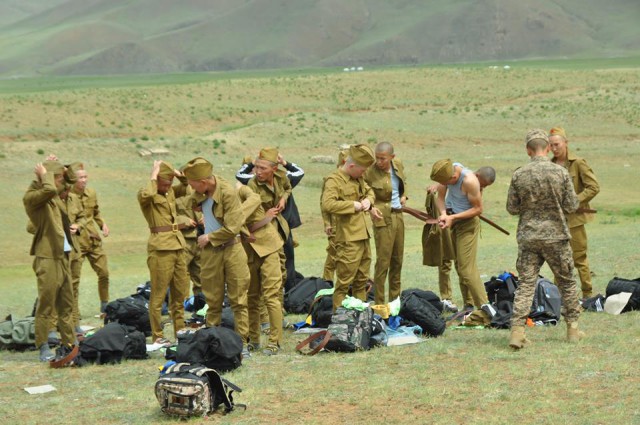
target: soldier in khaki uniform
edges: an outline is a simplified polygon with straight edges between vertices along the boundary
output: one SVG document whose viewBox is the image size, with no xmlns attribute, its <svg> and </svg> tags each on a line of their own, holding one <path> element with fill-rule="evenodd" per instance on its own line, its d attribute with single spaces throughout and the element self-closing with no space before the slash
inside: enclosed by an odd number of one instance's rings
<svg viewBox="0 0 640 425">
<path fill-rule="evenodd" d="M 553 273 L 562 297 L 563 313 L 567 326 L 567 339 L 571 342 L 577 342 L 585 335 L 577 329 L 580 312 L 570 244 L 570 234 L 565 215 L 574 212 L 578 206 L 578 199 L 574 191 L 570 176 L 564 167 L 552 163 L 547 156 L 549 151 L 549 143 L 546 131 L 537 129 L 529 131 L 525 139 L 527 153 L 531 160 L 528 164 L 516 170 L 511 178 L 506 208 L 510 214 L 519 216 L 517 233 L 518 249 L 517 269 L 519 277 L 519 285 L 516 291 L 511 326 L 511 334 L 509 344 L 512 348 L 521 349 L 528 341 L 525 336 L 525 321 L 529 314 L 540 267 L 546 261 Z"/>
<path fill-rule="evenodd" d="M 184 238 L 180 230 L 189 226 L 194 227 L 196 223 L 185 217 L 179 217 L 176 208 L 175 201 L 176 195 L 171 185 L 174 177 L 179 174 L 171 165 L 163 161 L 154 161 L 151 175 L 147 187 L 139 190 L 138 199 L 142 212 L 149 226 L 150 234 L 147 247 L 148 251 L 148 258 L 147 262 L 150 273 L 151 289 L 149 304 L 149 311 L 153 340 L 157 343 L 165 344 L 170 343 L 164 336 L 161 320 L 161 310 L 169 287 L 169 310 L 174 328 L 174 334 L 185 328 L 183 303 L 188 294 L 188 280 L 184 253 L 185 243 Z"/>
<path fill-rule="evenodd" d="M 323 183 L 320 200 L 321 215 L 323 220 L 324 231 L 328 239 L 328 244 L 326 249 L 327 255 L 323 269 L 323 279 L 333 282 L 336 269 L 336 259 L 335 234 L 335 220 L 333 216 L 325 211 L 322 207 L 322 197 L 324 193 L 326 178 L 323 178 Z M 338 156 L 337 169 L 343 166 L 348 155 L 348 149 L 341 149 Z"/>
<path fill-rule="evenodd" d="M 460 281 L 461 287 L 464 286 L 473 300 L 474 307 L 478 309 L 489 301 L 477 267 L 477 245 L 479 237 L 480 225 L 478 216 L 483 212 L 480 182 L 474 173 L 459 163 L 453 163 L 448 158 L 434 162 L 430 178 L 439 183 L 437 206 L 441 213 L 438 219 L 440 227 L 444 229 L 450 228 L 455 256 L 455 265 Z"/>
<path fill-rule="evenodd" d="M 199 229 L 202 229 L 203 223 L 202 212 L 193 210 L 192 195 L 193 191 L 188 185 L 187 190 L 184 196 L 176 198 L 176 210 L 179 216 L 187 217 L 198 224 L 194 227 L 186 227 L 181 230 L 185 240 L 185 260 L 188 276 L 192 283 L 192 291 L 194 295 L 202 292 L 200 274 L 201 270 L 200 265 L 200 248 L 197 243 L 197 238 L 199 235 Z M 178 177 L 183 185 L 187 185 L 187 181 L 185 176 Z"/>
<path fill-rule="evenodd" d="M 73 326 L 73 292 L 69 264 L 69 255 L 73 248 L 69 222 L 62 201 L 57 194 L 63 190 L 64 166 L 57 161 L 48 160 L 43 163 L 38 163 L 34 169 L 37 179 L 32 182 L 23 198 L 24 207 L 35 232 L 30 252 L 34 256 L 33 269 L 37 277 L 38 293 L 38 303 L 35 316 L 35 333 L 36 345 L 39 349 L 39 357 L 42 362 L 52 360 L 54 356 L 47 343 L 53 313 L 57 313 L 58 321 L 57 325 L 61 335 L 62 346 L 70 349 L 76 342 Z"/>
<path fill-rule="evenodd" d="M 226 289 L 234 316 L 236 332 L 242 337 L 244 343 L 243 355 L 249 356 L 247 344 L 249 337 L 247 299 L 250 277 L 247 256 L 240 242 L 240 233 L 247 233 L 241 206 L 236 190 L 225 180 L 213 173 L 213 165 L 204 158 L 198 157 L 188 162 L 184 168 L 184 175 L 195 192 L 192 196 L 194 202 L 200 206 L 204 222 L 204 234 L 198 237 L 198 244 L 201 249 L 201 277 L 202 290 L 208 305 L 206 320 L 207 326 L 220 326 L 226 283 Z"/>
<path fill-rule="evenodd" d="M 374 206 L 382 213 L 382 219 L 373 220 L 376 251 L 376 259 L 374 277 L 375 304 L 385 304 L 385 283 L 388 274 L 389 283 L 388 294 L 389 303 L 400 296 L 401 288 L 401 274 L 404 252 L 404 223 L 402 209 L 406 202 L 407 184 L 402 162 L 395 157 L 393 146 L 388 142 L 381 142 L 375 146 L 375 164 L 368 168 L 364 175 L 364 179 L 372 189 L 375 195 L 375 201 Z"/>
<path fill-rule="evenodd" d="M 105 307 L 109 300 L 109 275 L 107 257 L 102 246 L 102 238 L 109 236 L 110 230 L 101 215 L 95 190 L 87 186 L 88 175 L 83 163 L 77 162 L 72 164 L 72 170 L 77 180 L 73 187 L 72 192 L 77 197 L 84 210 L 84 222 L 81 230 L 78 234 L 79 249 L 80 255 L 72 261 L 71 265 L 74 282 L 74 286 L 79 286 L 82 266 L 86 257 L 98 277 L 98 291 L 100 299 L 100 312 L 103 313 Z"/>
<path fill-rule="evenodd" d="M 333 304 L 334 310 L 341 305 L 351 285 L 353 296 L 364 301 L 367 297 L 365 288 L 369 273 L 371 258 L 369 241 L 370 235 L 366 221 L 365 212 L 370 211 L 373 219 L 382 219 L 382 214 L 373 205 L 375 198 L 373 191 L 367 184 L 362 177 L 368 167 L 375 162 L 374 154 L 368 146 L 361 144 L 351 146 L 345 164 L 326 178 L 322 200 L 322 209 L 335 217 L 336 275 L 337 275 L 333 297 Z"/>
<path fill-rule="evenodd" d="M 552 162 L 565 167 L 570 174 L 576 194 L 580 203 L 579 209 L 591 209 L 589 202 L 599 193 L 600 188 L 594 172 L 584 159 L 576 156 L 568 150 L 568 141 L 565 130 L 561 127 L 553 127 L 549 133 L 550 146 L 554 156 Z M 593 296 L 593 290 L 587 252 L 588 245 L 585 224 L 593 220 L 593 214 L 585 212 L 574 212 L 567 216 L 571 237 L 570 242 L 573 254 L 574 263 L 581 282 L 582 298 L 589 298 Z"/>
<path fill-rule="evenodd" d="M 292 186 L 284 171 L 278 168 L 278 150 L 272 147 L 262 148 L 255 162 L 255 178 L 251 179 L 247 186 L 260 196 L 261 204 L 267 215 L 273 218 L 271 223 L 277 231 L 285 244 L 291 243 L 291 234 L 287 220 L 282 214 L 292 190 Z M 283 292 L 286 284 L 287 272 L 285 265 L 286 260 L 284 251 L 282 248 L 279 255 L 281 263 L 283 280 L 280 292 L 281 294 L 281 302 L 283 305 Z"/>
<path fill-rule="evenodd" d="M 441 229 L 437 224 L 425 224 L 422 235 L 423 255 L 423 265 L 438 266 L 439 280 L 439 290 L 445 309 L 451 312 L 457 312 L 458 308 L 452 301 L 450 274 L 455 254 L 450 229 Z M 427 196 L 425 202 L 426 211 L 432 217 L 437 217 L 441 215 L 437 205 L 439 183 L 427 188 Z M 494 167 L 483 166 L 474 173 L 479 180 L 481 194 L 484 189 L 495 182 L 496 175 Z M 473 299 L 466 285 L 460 284 L 460 288 L 465 310 L 473 310 Z"/>
<path fill-rule="evenodd" d="M 280 298 L 282 279 L 279 251 L 283 247 L 283 242 L 274 226 L 270 226 L 271 217 L 267 216 L 261 204 L 260 196 L 247 187 L 238 183 L 238 195 L 242 203 L 242 208 L 250 236 L 242 239 L 247 256 L 251 277 L 248 293 L 249 337 L 249 349 L 253 351 L 260 348 L 261 322 L 260 304 L 262 298 L 266 308 L 270 327 L 269 342 L 263 353 L 267 355 L 273 355 L 279 352 L 282 339 L 282 328 L 283 318 Z"/>
</svg>

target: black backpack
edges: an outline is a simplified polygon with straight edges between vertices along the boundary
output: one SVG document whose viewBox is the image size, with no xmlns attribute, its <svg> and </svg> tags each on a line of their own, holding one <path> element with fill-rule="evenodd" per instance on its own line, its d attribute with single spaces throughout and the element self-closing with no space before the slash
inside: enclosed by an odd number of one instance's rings
<svg viewBox="0 0 640 425">
<path fill-rule="evenodd" d="M 105 308 L 105 316 L 104 321 L 105 325 L 111 322 L 115 322 L 130 326 L 142 332 L 147 336 L 151 336 L 151 328 L 148 307 L 148 301 L 141 295 L 136 295 L 118 299 L 107 304 Z"/>
<path fill-rule="evenodd" d="M 490 303 L 496 306 L 502 302 L 507 301 L 513 304 L 514 300 L 515 292 L 518 286 L 518 278 L 510 272 L 505 272 L 500 275 L 491 277 L 490 281 L 484 283 L 485 289 Z"/>
<path fill-rule="evenodd" d="M 91 335 L 85 338 L 80 344 L 80 355 L 83 360 L 90 363 L 101 364 L 113 364 L 120 363 L 122 359 L 146 359 L 148 355 L 147 356 L 145 335 L 141 332 L 119 323 L 109 323 Z"/>
<path fill-rule="evenodd" d="M 231 412 L 235 406 L 240 406 L 246 409 L 246 405 L 234 404 L 232 395 L 233 391 L 242 392 L 240 388 L 225 379 L 221 378 L 217 371 L 200 365 L 191 365 L 187 363 L 179 363 L 169 366 L 158 379 L 155 385 L 155 394 L 163 412 L 169 415 L 182 417 L 203 416 L 215 411 L 220 405 L 224 405 L 225 413 Z"/>
<path fill-rule="evenodd" d="M 441 317 L 442 309 L 442 304 L 437 296 L 431 291 L 425 291 L 413 289 L 402 291 L 401 298 L 401 303 L 400 316 L 404 319 L 409 320 L 418 325 L 423 329 L 423 334 L 435 337 L 442 335 L 446 328 L 446 321 Z"/>
<path fill-rule="evenodd" d="M 628 312 L 634 310 L 640 310 L 640 277 L 633 280 L 626 279 L 624 278 L 614 277 L 608 284 L 606 288 L 606 296 L 608 297 L 623 292 L 628 292 L 632 294 L 626 305 L 621 312 L 622 313 Z"/>
<path fill-rule="evenodd" d="M 183 363 L 199 364 L 219 371 L 229 371 L 238 368 L 242 362 L 242 355 L 243 341 L 239 334 L 232 330 L 221 326 L 216 327 L 202 328 L 195 332 L 186 334 L 178 338 L 178 344 L 176 354 L 176 362 Z"/>
<path fill-rule="evenodd" d="M 331 322 L 331 318 L 333 314 L 333 296 L 331 294 L 318 297 L 314 300 L 309 313 L 311 316 L 313 322 L 312 326 L 319 328 L 327 328 Z"/>
<path fill-rule="evenodd" d="M 539 277 L 536 285 L 533 302 L 529 316 L 534 322 L 538 322 L 556 324 L 560 320 L 561 314 L 561 296 L 558 287 L 544 277 Z"/>
<path fill-rule="evenodd" d="M 304 314 L 309 312 L 310 307 L 314 300 L 316 295 L 319 290 L 332 288 L 333 286 L 332 282 L 316 277 L 311 277 L 302 279 L 299 283 L 284 294 L 284 308 L 289 313 L 300 314 Z"/>
<path fill-rule="evenodd" d="M 370 347 L 370 339 L 373 329 L 373 311 L 370 307 L 366 307 L 363 311 L 352 309 L 347 309 L 343 307 L 338 307 L 331 319 L 331 323 L 328 327 L 330 338 L 325 347 L 325 350 L 341 352 L 354 352 L 357 350 L 368 350 Z"/>
</svg>

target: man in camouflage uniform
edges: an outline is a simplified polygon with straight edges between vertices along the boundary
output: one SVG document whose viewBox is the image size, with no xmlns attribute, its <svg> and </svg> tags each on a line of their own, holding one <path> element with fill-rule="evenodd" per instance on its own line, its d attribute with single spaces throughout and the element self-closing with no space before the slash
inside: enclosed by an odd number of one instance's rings
<svg viewBox="0 0 640 425">
<path fill-rule="evenodd" d="M 388 292 L 388 301 L 391 302 L 400 296 L 401 288 L 401 275 L 404 252 L 404 224 L 402 208 L 406 202 L 407 184 L 402 162 L 395 157 L 393 146 L 388 142 L 381 142 L 375 146 L 375 164 L 368 168 L 364 175 L 364 179 L 374 192 L 375 198 L 374 206 L 381 212 L 383 219 L 373 221 L 376 250 L 376 261 L 374 270 L 374 282 L 375 304 L 385 304 L 385 283 L 388 274 L 389 283 Z"/>
<path fill-rule="evenodd" d="M 95 190 L 87 186 L 88 175 L 83 163 L 77 162 L 70 165 L 77 180 L 73 187 L 72 192 L 78 199 L 84 210 L 84 222 L 81 230 L 78 234 L 79 254 L 71 263 L 72 274 L 74 281 L 74 287 L 79 287 L 82 265 L 86 257 L 98 277 L 98 290 L 100 301 L 100 312 L 103 313 L 105 307 L 109 300 L 109 275 L 107 257 L 102 246 L 102 238 L 109 236 L 110 230 L 101 215 Z"/>
<path fill-rule="evenodd" d="M 575 211 L 578 206 L 578 200 L 573 188 L 570 176 L 564 167 L 552 163 L 547 156 L 549 149 L 549 141 L 545 131 L 537 129 L 529 132 L 525 139 L 527 153 L 532 161 L 515 171 L 509 188 L 506 209 L 511 215 L 519 215 L 517 235 L 518 249 L 517 269 L 519 277 L 519 286 L 516 291 L 511 326 L 510 346 L 516 349 L 523 348 L 528 341 L 525 336 L 525 323 L 530 310 L 540 267 L 546 261 L 553 273 L 561 294 L 565 320 L 567 324 L 567 337 L 570 342 L 577 342 L 584 334 L 578 330 L 578 320 L 580 312 L 570 244 L 570 235 L 565 216 Z"/>
<path fill-rule="evenodd" d="M 38 300 L 35 316 L 35 343 L 39 350 L 40 361 L 49 361 L 55 357 L 48 345 L 48 335 L 54 311 L 58 318 L 57 325 L 60 332 L 62 345 L 69 349 L 75 344 L 76 339 L 73 327 L 73 293 L 69 263 L 69 255 L 73 248 L 69 221 L 63 204 L 58 194 L 64 190 L 64 167 L 59 161 L 48 160 L 43 163 L 37 163 L 34 169 L 37 179 L 32 182 L 23 198 L 24 207 L 29 218 L 34 235 L 30 253 L 34 256 L 33 269 L 37 278 Z"/>
<path fill-rule="evenodd" d="M 342 305 L 351 284 L 353 296 L 361 300 L 366 301 L 366 282 L 369 276 L 371 258 L 369 241 L 370 235 L 366 221 L 365 212 L 370 211 L 373 219 L 382 219 L 381 212 L 372 206 L 375 200 L 374 193 L 362 177 L 368 167 L 375 162 L 374 154 L 368 146 L 361 144 L 351 146 L 345 164 L 326 178 L 322 200 L 322 209 L 335 217 L 336 275 L 337 275 L 333 297 L 333 310 Z"/>
<path fill-rule="evenodd" d="M 600 188 L 594 172 L 584 159 L 576 156 L 568 150 L 568 141 L 565 130 L 561 127 L 553 127 L 549 133 L 550 146 L 554 156 L 552 162 L 565 167 L 570 174 L 579 202 L 579 209 L 591 209 L 589 202 L 599 193 Z M 593 220 L 593 213 L 577 212 L 567 215 L 568 224 L 571 236 L 570 243 L 572 249 L 574 264 L 581 282 L 582 298 L 589 298 L 593 296 L 591 274 L 587 257 L 587 236 L 585 224 Z"/>
<path fill-rule="evenodd" d="M 162 306 L 169 288 L 169 310 L 174 329 L 174 337 L 181 330 L 185 328 L 183 303 L 188 294 L 188 280 L 184 252 L 185 242 L 181 230 L 186 227 L 192 227 L 197 224 L 186 217 L 179 217 L 176 210 L 175 202 L 176 194 L 172 185 L 173 178 L 180 173 L 168 163 L 159 160 L 154 162 L 149 182 L 146 188 L 139 189 L 138 200 L 142 212 L 148 224 L 150 233 L 147 247 L 148 253 L 147 264 L 150 272 L 151 290 L 149 302 L 149 314 L 153 341 L 165 345 L 170 343 L 164 336 L 161 320 Z"/>
</svg>

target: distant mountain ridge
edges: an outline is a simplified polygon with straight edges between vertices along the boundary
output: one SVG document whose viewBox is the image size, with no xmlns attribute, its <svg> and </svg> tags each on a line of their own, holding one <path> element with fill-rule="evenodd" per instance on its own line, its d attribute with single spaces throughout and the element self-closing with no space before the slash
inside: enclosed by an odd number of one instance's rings
<svg viewBox="0 0 640 425">
<path fill-rule="evenodd" d="M 65 0 L 0 0 L 0 76 L 54 74 L 54 75 L 151 73 L 307 67 L 441 63 L 538 58 L 620 57 L 640 55 L 640 1 L 636 0 L 450 0 Z"/>
</svg>

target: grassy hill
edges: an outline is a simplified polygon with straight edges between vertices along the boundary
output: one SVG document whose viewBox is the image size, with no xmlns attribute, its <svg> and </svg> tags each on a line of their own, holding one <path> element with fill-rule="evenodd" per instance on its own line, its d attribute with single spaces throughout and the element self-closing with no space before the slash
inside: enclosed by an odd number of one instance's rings
<svg viewBox="0 0 640 425">
<path fill-rule="evenodd" d="M 208 0 L 145 0 L 118 2 L 107 0 L 70 0 L 45 3 L 33 0 L 25 3 L 10 1 L 0 7 L 0 69 L 0 75 L 15 76 L 42 74 L 74 75 L 87 74 L 153 73 L 309 67 L 377 66 L 399 64 L 439 63 L 540 58 L 620 57 L 640 55 L 640 6 L 636 0 L 613 0 L 606 3 L 596 0 L 525 0 L 518 2 L 502 0 L 434 0 L 427 2 L 417 0 L 389 1 L 285 0 Z"/>
</svg>

